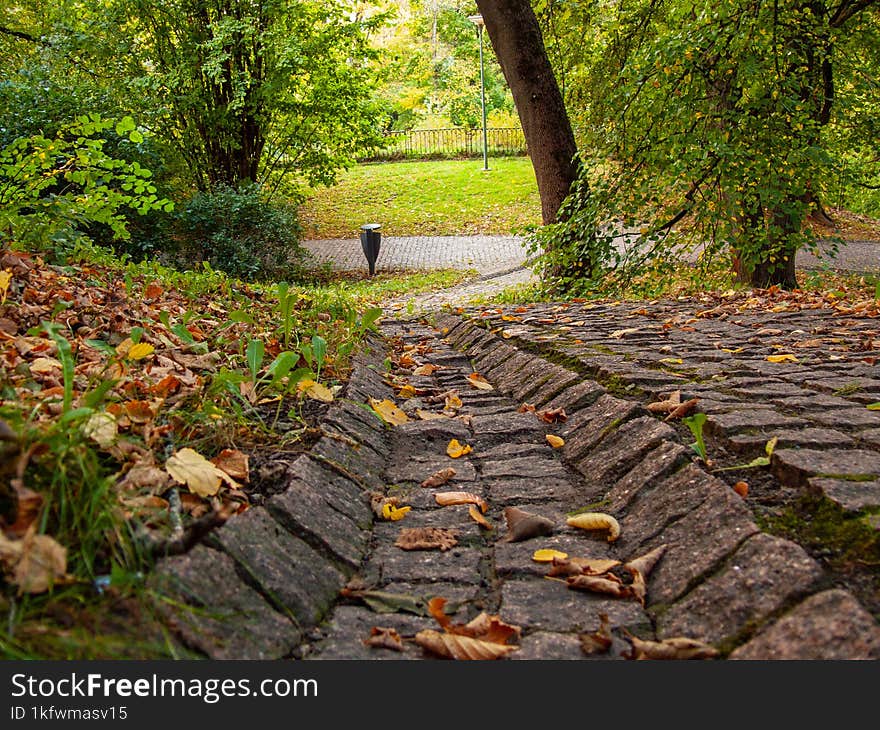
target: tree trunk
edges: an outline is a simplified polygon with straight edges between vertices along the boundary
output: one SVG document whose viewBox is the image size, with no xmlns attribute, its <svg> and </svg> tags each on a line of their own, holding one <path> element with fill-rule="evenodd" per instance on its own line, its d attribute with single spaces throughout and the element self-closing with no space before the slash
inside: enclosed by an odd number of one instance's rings
<svg viewBox="0 0 880 730">
<path fill-rule="evenodd" d="M 528 0 L 477 0 L 477 5 L 516 106 L 536 176 L 542 207 L 543 224 L 555 223 L 560 206 L 578 173 L 575 157 L 577 149 L 571 126 L 558 85 L 547 55 L 538 21 Z"/>
</svg>

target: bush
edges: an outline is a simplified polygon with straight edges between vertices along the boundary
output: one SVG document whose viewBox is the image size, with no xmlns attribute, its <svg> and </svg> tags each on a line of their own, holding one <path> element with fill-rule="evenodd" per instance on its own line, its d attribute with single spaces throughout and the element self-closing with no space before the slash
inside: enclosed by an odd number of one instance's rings
<svg viewBox="0 0 880 730">
<path fill-rule="evenodd" d="M 118 251 L 127 253 L 137 260 L 153 257 L 178 268 L 190 269 L 206 263 L 212 268 L 244 280 L 294 280 L 302 278 L 307 251 L 299 244 L 302 230 L 298 221 L 295 204 L 270 202 L 256 183 L 239 188 L 220 186 L 206 192 L 198 192 L 187 201 L 178 203 L 171 214 L 154 213 L 131 222 L 131 239 L 115 246 Z"/>
</svg>

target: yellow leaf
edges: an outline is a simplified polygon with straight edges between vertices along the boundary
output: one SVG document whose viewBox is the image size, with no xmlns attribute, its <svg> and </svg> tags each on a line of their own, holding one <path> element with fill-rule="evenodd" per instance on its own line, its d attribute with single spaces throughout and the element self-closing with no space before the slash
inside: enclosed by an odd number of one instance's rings
<svg viewBox="0 0 880 730">
<path fill-rule="evenodd" d="M 551 562 L 555 559 L 565 559 L 569 556 L 564 552 L 553 549 L 538 549 L 533 554 L 532 559 L 537 562 Z"/>
<path fill-rule="evenodd" d="M 370 397 L 369 404 L 384 421 L 393 426 L 400 425 L 409 421 L 409 417 L 389 399 L 378 400 Z"/>
<path fill-rule="evenodd" d="M 435 371 L 439 369 L 439 366 L 428 363 L 430 364 L 425 364 L 418 367 L 413 371 L 413 375 L 426 376 L 432 375 Z"/>
<path fill-rule="evenodd" d="M 866 408 L 869 410 L 876 411 L 880 410 L 880 402 L 875 402 L 870 404 L 866 405 Z"/>
<path fill-rule="evenodd" d="M 403 399 L 407 399 L 415 397 L 416 393 L 416 389 L 412 385 L 408 384 L 402 387 L 398 392 L 398 396 Z"/>
<path fill-rule="evenodd" d="M 117 354 L 121 357 L 126 357 L 128 353 L 134 345 L 133 341 L 129 338 L 126 338 L 115 347 Z"/>
<path fill-rule="evenodd" d="M 416 409 L 416 415 L 422 420 L 442 420 L 450 418 L 445 414 L 426 410 L 422 409 Z"/>
<path fill-rule="evenodd" d="M 446 396 L 444 404 L 444 409 L 455 410 L 461 408 L 463 404 L 460 398 L 457 394 L 453 393 Z"/>
<path fill-rule="evenodd" d="M 190 492 L 202 497 L 213 496 L 219 492 L 223 472 L 203 456 L 191 448 L 182 448 L 166 460 L 165 471 L 177 482 L 186 485 Z"/>
<path fill-rule="evenodd" d="M 620 526 L 617 520 L 612 516 L 604 513 L 592 512 L 586 512 L 568 518 L 566 523 L 570 526 L 586 530 L 602 530 L 606 529 L 610 532 L 607 537 L 607 542 L 613 542 L 619 537 L 620 531 Z"/>
<path fill-rule="evenodd" d="M 730 348 L 721 348 L 721 351 L 729 353 L 734 354 L 741 352 L 744 348 L 742 347 L 732 349 Z"/>
<path fill-rule="evenodd" d="M 12 278 L 11 272 L 4 270 L 0 272 L 0 304 L 5 303 Z"/>
<path fill-rule="evenodd" d="M 403 519 L 407 513 L 411 510 L 411 506 L 397 507 L 391 503 L 387 502 L 382 506 L 382 517 L 387 520 L 396 521 Z"/>
<path fill-rule="evenodd" d="M 306 379 L 297 384 L 298 391 L 304 394 L 310 398 L 322 402 L 328 403 L 332 402 L 334 398 L 331 390 L 325 386 L 310 379 Z"/>
<path fill-rule="evenodd" d="M 783 354 L 779 355 L 771 355 L 766 358 L 769 362 L 776 363 L 790 362 L 797 363 L 798 361 L 795 355 L 791 354 Z"/>
<path fill-rule="evenodd" d="M 546 437 L 547 442 L 554 448 L 558 448 L 562 447 L 565 443 L 564 439 L 558 436 L 551 434 L 547 434 Z"/>
<path fill-rule="evenodd" d="M 140 360 L 145 358 L 152 354 L 155 348 L 152 344 L 144 343 L 139 343 L 134 345 L 128 350 L 127 357 L 132 360 Z"/>
<path fill-rule="evenodd" d="M 60 361 L 54 358 L 48 357 L 39 357 L 32 362 L 29 367 L 32 373 L 37 374 L 47 374 L 62 369 L 62 365 Z"/>
<path fill-rule="evenodd" d="M 467 378 L 473 387 L 483 390 L 491 391 L 495 389 L 483 376 L 477 373 L 473 373 L 467 376 Z"/>
<path fill-rule="evenodd" d="M 489 530 L 493 529 L 491 523 L 485 518 L 476 505 L 471 504 L 468 508 L 468 515 L 482 527 Z"/>
<path fill-rule="evenodd" d="M 81 429 L 84 435 L 98 443 L 103 448 L 109 447 L 115 442 L 118 432 L 118 427 L 116 419 L 111 413 L 102 412 L 92 414 L 86 422 L 82 425 Z"/>
<path fill-rule="evenodd" d="M 683 364 L 683 360 L 680 358 L 663 358 L 659 361 L 668 364 Z"/>
<path fill-rule="evenodd" d="M 472 447 L 469 445 L 463 445 L 456 439 L 451 439 L 448 445 L 446 452 L 451 458 L 458 458 L 472 452 Z"/>
</svg>

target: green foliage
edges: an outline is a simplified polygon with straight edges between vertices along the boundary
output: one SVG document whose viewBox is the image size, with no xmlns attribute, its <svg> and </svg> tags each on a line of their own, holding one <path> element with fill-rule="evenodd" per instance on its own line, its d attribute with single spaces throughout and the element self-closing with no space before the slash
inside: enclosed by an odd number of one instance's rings
<svg viewBox="0 0 880 730">
<path fill-rule="evenodd" d="M 682 422 L 691 432 L 696 441 L 689 446 L 697 453 L 704 462 L 709 460 L 703 431 L 707 418 L 705 413 L 699 412 L 691 416 L 683 418 Z"/>
<path fill-rule="evenodd" d="M 105 224 L 120 240 L 129 237 L 124 212 L 131 209 L 142 215 L 157 209 L 168 211 L 174 206 L 169 200 L 159 198 L 151 181 L 151 172 L 135 162 L 128 162 L 110 156 L 104 151 L 105 141 L 103 135 L 115 128 L 118 134 L 141 135 L 130 118 L 115 122 L 93 115 L 80 117 L 72 124 L 63 128 L 53 137 L 38 135 L 18 138 L 0 151 L 0 235 L 6 245 L 15 245 L 37 250 L 67 251 L 78 241 L 86 237 L 84 230 L 90 224 Z"/>
</svg>

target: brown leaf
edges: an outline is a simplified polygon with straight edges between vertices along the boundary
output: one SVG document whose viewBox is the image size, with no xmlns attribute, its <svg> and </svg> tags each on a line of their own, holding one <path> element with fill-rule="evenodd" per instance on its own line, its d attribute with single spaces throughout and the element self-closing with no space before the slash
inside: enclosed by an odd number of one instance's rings
<svg viewBox="0 0 880 730">
<path fill-rule="evenodd" d="M 223 449 L 218 455 L 211 459 L 212 463 L 231 477 L 245 483 L 249 481 L 249 458 L 247 454 L 235 449 Z"/>
<path fill-rule="evenodd" d="M 567 416 L 563 408 L 558 408 L 554 409 L 548 409 L 535 412 L 537 417 L 542 421 L 548 424 L 563 423 L 567 421 Z"/>
<path fill-rule="evenodd" d="M 507 532 L 502 540 L 504 542 L 516 542 L 551 534 L 555 526 L 551 520 L 542 516 L 530 513 L 515 507 L 508 507 L 504 509 L 504 514 L 507 525 Z"/>
<path fill-rule="evenodd" d="M 569 576 L 566 580 L 569 588 L 605 594 L 623 598 L 630 597 L 632 593 L 629 586 L 624 586 L 621 580 L 611 573 L 607 573 L 599 576 L 588 575 L 584 574 Z"/>
<path fill-rule="evenodd" d="M 453 492 L 442 492 L 435 494 L 435 500 L 438 505 L 443 506 L 470 504 L 479 506 L 484 515 L 488 508 L 488 504 L 484 499 L 472 493 L 461 491 L 455 491 Z"/>
<path fill-rule="evenodd" d="M 364 645 L 374 648 L 384 648 L 396 651 L 403 651 L 404 649 L 402 638 L 394 628 L 380 627 L 372 627 L 369 638 L 363 640 Z"/>
<path fill-rule="evenodd" d="M 422 409 L 416 409 L 415 412 L 419 419 L 424 420 L 444 420 L 450 417 L 448 414 L 440 412 L 429 411 Z"/>
<path fill-rule="evenodd" d="M 528 403 L 524 403 L 517 409 L 517 413 L 536 412 L 536 407 Z"/>
<path fill-rule="evenodd" d="M 700 398 L 694 398 L 680 404 L 670 412 L 664 420 L 667 421 L 682 418 L 687 416 L 695 410 Z"/>
<path fill-rule="evenodd" d="M 579 637 L 582 649 L 585 654 L 590 655 L 607 652 L 613 644 L 613 638 L 611 634 L 609 620 L 607 614 L 599 614 L 600 622 L 600 628 L 595 632 L 581 634 Z"/>
<path fill-rule="evenodd" d="M 608 559 L 571 557 L 563 559 L 558 558 L 554 558 L 550 569 L 546 575 L 550 576 L 591 575 L 600 575 L 621 564 L 619 560 Z"/>
<path fill-rule="evenodd" d="M 566 523 L 570 526 L 589 531 L 596 530 L 608 530 L 607 542 L 611 542 L 617 540 L 620 534 L 620 526 L 617 520 L 612 516 L 604 513 L 594 512 L 585 512 L 567 518 Z"/>
<path fill-rule="evenodd" d="M 423 550 L 438 549 L 445 551 L 457 545 L 457 531 L 447 528 L 421 527 L 417 528 L 402 528 L 394 545 L 405 550 Z"/>
<path fill-rule="evenodd" d="M 36 534 L 36 527 L 34 523 L 21 540 L 11 541 L 0 531 L 0 561 L 11 582 L 18 586 L 20 593 L 37 594 L 47 592 L 53 585 L 66 581 L 67 550 L 49 535 Z"/>
<path fill-rule="evenodd" d="M 450 479 L 456 475 L 456 470 L 450 467 L 439 470 L 423 481 L 420 486 L 424 488 L 430 488 L 442 486 L 447 483 Z"/>
<path fill-rule="evenodd" d="M 468 512 L 469 516 L 483 528 L 489 530 L 493 529 L 492 525 L 477 508 L 475 505 L 469 505 Z"/>
<path fill-rule="evenodd" d="M 481 390 L 491 391 L 495 389 L 483 376 L 478 373 L 472 373 L 466 377 L 472 386 Z"/>
<path fill-rule="evenodd" d="M 745 499 L 748 495 L 749 490 L 749 486 L 747 482 L 743 481 L 739 481 L 734 484 L 732 488 L 741 498 Z"/>
<path fill-rule="evenodd" d="M 418 367 L 413 370 L 413 375 L 428 376 L 432 375 L 436 371 L 440 369 L 440 366 L 429 363 Z"/>
<path fill-rule="evenodd" d="M 633 581 L 631 585 L 631 589 L 634 596 L 644 606 L 647 589 L 647 579 L 656 564 L 666 551 L 667 545 L 663 544 L 651 551 L 635 559 L 624 564 L 624 568 L 632 575 Z"/>
<path fill-rule="evenodd" d="M 710 659 L 718 656 L 719 652 L 712 646 L 697 640 L 685 637 L 673 637 L 658 642 L 640 639 L 623 629 L 632 646 L 631 652 L 622 654 L 625 658 L 639 660 L 673 660 Z"/>
<path fill-rule="evenodd" d="M 520 648 L 514 645 L 505 645 L 455 634 L 443 633 L 433 630 L 422 630 L 415 635 L 415 642 L 421 647 L 441 657 L 460 660 L 492 660 L 502 658 Z"/>
</svg>

